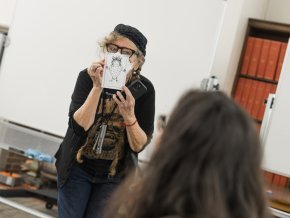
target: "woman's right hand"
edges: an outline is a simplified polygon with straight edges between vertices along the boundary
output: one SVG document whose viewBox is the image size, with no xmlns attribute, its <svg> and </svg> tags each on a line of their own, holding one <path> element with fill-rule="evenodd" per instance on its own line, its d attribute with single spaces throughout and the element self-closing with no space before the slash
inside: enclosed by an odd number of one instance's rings
<svg viewBox="0 0 290 218">
<path fill-rule="evenodd" d="M 102 80 L 104 67 L 105 61 L 104 59 L 97 62 L 93 62 L 89 68 L 87 69 L 88 73 L 91 78 L 93 82 L 93 86 L 98 88 L 102 88 L 101 87 Z"/>
</svg>

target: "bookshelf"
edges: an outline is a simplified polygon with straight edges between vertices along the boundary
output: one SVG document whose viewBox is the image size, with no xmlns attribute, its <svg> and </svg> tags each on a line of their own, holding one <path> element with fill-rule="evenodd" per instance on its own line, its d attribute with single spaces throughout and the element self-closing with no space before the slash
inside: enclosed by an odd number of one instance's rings
<svg viewBox="0 0 290 218">
<path fill-rule="evenodd" d="M 257 127 L 259 130 L 265 110 L 265 106 L 264 102 L 269 93 L 275 93 L 279 79 L 290 33 L 290 25 L 275 22 L 253 19 L 249 19 L 241 56 L 238 67 L 234 84 L 232 91 L 232 95 L 237 102 L 246 110 L 257 123 Z"/>
<path fill-rule="evenodd" d="M 257 128 L 259 130 L 262 122 L 265 110 L 265 101 L 270 93 L 275 93 L 279 81 L 283 63 L 290 35 L 290 24 L 286 24 L 274 22 L 255 19 L 249 19 L 239 63 L 232 91 L 232 96 L 236 102 L 242 106 L 256 122 Z M 277 174 L 277 172 L 272 172 L 264 170 L 264 176 L 268 194 L 272 207 L 283 211 L 290 212 L 290 179 L 284 175 Z"/>
</svg>

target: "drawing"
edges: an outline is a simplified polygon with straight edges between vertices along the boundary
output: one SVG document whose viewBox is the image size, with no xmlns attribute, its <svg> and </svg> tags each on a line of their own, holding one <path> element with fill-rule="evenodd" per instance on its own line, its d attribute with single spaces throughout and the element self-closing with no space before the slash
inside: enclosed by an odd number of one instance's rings
<svg viewBox="0 0 290 218">
<path fill-rule="evenodd" d="M 111 78 L 111 83 L 114 79 L 117 83 L 118 81 L 118 76 L 119 76 L 121 72 L 126 72 L 126 67 L 122 66 L 122 57 L 112 57 L 111 64 L 108 66 L 107 64 L 106 69 L 110 72 Z"/>
<path fill-rule="evenodd" d="M 102 87 L 105 88 L 115 89 L 122 90 L 122 87 L 125 85 L 127 73 L 132 69 L 132 65 L 129 60 L 129 57 L 121 54 L 119 53 L 107 53 L 105 57 L 105 61 L 104 74 L 102 82 Z"/>
</svg>

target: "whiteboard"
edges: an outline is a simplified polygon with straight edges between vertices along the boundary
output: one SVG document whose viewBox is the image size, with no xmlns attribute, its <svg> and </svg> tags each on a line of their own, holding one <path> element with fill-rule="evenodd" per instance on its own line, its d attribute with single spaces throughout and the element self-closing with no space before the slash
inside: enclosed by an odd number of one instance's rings
<svg viewBox="0 0 290 218">
<path fill-rule="evenodd" d="M 276 92 L 275 99 L 268 126 L 268 133 L 265 140 L 264 154 L 263 165 L 265 170 L 283 175 L 290 177 L 290 166 L 289 162 L 290 154 L 290 94 L 289 90 L 290 78 L 290 56 L 289 45 L 287 49 L 279 81 Z"/>
<path fill-rule="evenodd" d="M 67 127 L 69 105 L 71 96 L 78 73 L 92 62 L 98 59 L 97 42 L 105 35 L 111 32 L 118 23 L 124 23 L 137 27 L 148 39 L 146 61 L 141 73 L 152 81 L 156 90 L 156 114 L 170 112 L 176 101 L 186 89 L 199 86 L 202 79 L 209 76 L 211 62 L 212 62 L 225 2 L 221 0 L 186 0 L 182 1 L 164 0 L 150 0 L 146 1 L 126 0 L 119 1 L 109 0 L 89 0 L 85 1 L 77 0 L 18 0 L 15 12 L 15 17 L 9 31 L 11 43 L 5 50 L 0 73 L 0 117 L 25 125 L 59 135 L 64 135 Z"/>
</svg>

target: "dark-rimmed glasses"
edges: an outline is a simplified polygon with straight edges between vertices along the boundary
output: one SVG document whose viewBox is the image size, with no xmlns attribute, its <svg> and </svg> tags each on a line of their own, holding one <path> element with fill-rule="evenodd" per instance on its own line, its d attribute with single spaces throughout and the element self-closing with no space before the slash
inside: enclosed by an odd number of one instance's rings
<svg viewBox="0 0 290 218">
<path fill-rule="evenodd" d="M 129 56 L 129 58 L 134 54 L 137 52 L 133 50 L 125 47 L 121 47 L 117 45 L 110 43 L 109 43 L 107 44 L 106 45 L 107 52 L 112 53 L 117 53 L 120 49 L 120 53 L 124 55 Z"/>
</svg>

